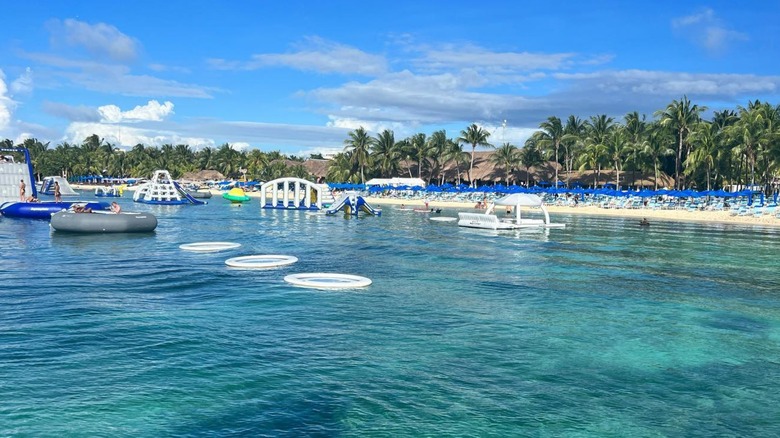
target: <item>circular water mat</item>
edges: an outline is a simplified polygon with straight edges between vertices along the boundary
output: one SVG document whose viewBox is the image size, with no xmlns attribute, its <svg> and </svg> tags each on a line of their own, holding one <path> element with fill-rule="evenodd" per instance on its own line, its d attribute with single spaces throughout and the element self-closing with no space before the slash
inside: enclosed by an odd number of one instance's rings
<svg viewBox="0 0 780 438">
<path fill-rule="evenodd" d="M 430 219 L 431 221 L 444 222 L 450 222 L 455 221 L 458 219 L 454 217 L 431 217 Z"/>
<path fill-rule="evenodd" d="M 232 258 L 225 261 L 228 266 L 240 268 L 244 268 L 263 269 L 279 267 L 289 265 L 297 262 L 299 259 L 293 256 L 281 255 L 251 255 Z"/>
<path fill-rule="evenodd" d="M 197 243 L 183 244 L 178 247 L 183 250 L 189 251 L 200 252 L 214 252 L 238 248 L 242 245 L 240 243 L 226 242 L 195 242 Z"/>
<path fill-rule="evenodd" d="M 366 287 L 372 284 L 372 280 L 368 278 L 354 275 L 333 273 L 302 273 L 289 275 L 284 277 L 285 281 L 297 286 L 322 289 L 346 289 Z"/>
</svg>

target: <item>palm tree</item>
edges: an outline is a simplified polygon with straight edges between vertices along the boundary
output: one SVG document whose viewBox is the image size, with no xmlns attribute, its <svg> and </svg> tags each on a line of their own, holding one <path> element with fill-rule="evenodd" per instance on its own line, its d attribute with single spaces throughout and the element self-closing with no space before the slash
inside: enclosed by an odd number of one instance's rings
<svg viewBox="0 0 780 438">
<path fill-rule="evenodd" d="M 435 176 L 439 175 L 440 176 L 443 172 L 445 162 L 444 153 L 448 147 L 448 140 L 445 129 L 433 132 L 427 142 L 427 154 L 429 159 L 431 174 L 430 172 L 428 183 Z"/>
<path fill-rule="evenodd" d="M 718 152 L 717 141 L 718 125 L 706 121 L 702 121 L 695 125 L 690 135 L 689 139 L 695 147 L 692 152 L 687 158 L 685 168 L 685 172 L 690 175 L 697 171 L 699 167 L 704 166 L 705 170 L 706 184 L 707 190 L 711 190 L 711 178 Z"/>
<path fill-rule="evenodd" d="M 401 153 L 399 144 L 395 140 L 393 131 L 385 129 L 371 142 L 371 152 L 372 162 L 377 166 L 379 171 L 382 176 L 394 176 L 398 174 L 400 167 L 400 163 Z"/>
<path fill-rule="evenodd" d="M 569 186 L 569 180 L 573 166 L 574 156 L 578 154 L 578 149 L 582 147 L 586 131 L 586 125 L 581 119 L 573 115 L 570 115 L 567 120 L 564 129 L 564 135 L 560 143 L 564 146 L 564 161 L 565 169 L 567 174 L 566 179 L 566 185 Z"/>
<path fill-rule="evenodd" d="M 606 148 L 609 159 L 612 161 L 616 174 L 616 187 L 619 189 L 621 185 L 620 173 L 622 169 L 623 161 L 625 159 L 630 147 L 628 141 L 628 135 L 625 127 L 620 126 L 615 129 L 613 129 L 607 139 Z"/>
<path fill-rule="evenodd" d="M 242 153 L 232 148 L 230 144 L 225 143 L 217 149 L 214 155 L 215 164 L 218 171 L 229 178 L 236 177 L 240 174 L 238 170 L 245 167 L 243 162 L 244 157 Z"/>
<path fill-rule="evenodd" d="M 677 147 L 675 165 L 675 187 L 682 190 L 683 182 L 680 178 L 681 165 L 683 158 L 683 152 L 685 148 L 687 136 L 694 125 L 700 121 L 700 113 L 706 110 L 706 107 L 692 104 L 685 95 L 680 101 L 674 100 L 665 110 L 656 112 L 656 116 L 660 116 L 660 125 L 666 127 L 675 131 L 677 139 Z"/>
<path fill-rule="evenodd" d="M 662 158 L 674 154 L 674 150 L 668 147 L 667 132 L 660 127 L 660 125 L 652 125 L 647 138 L 643 144 L 643 153 L 652 164 L 654 173 L 654 190 L 658 190 L 658 186 L 659 170 Z"/>
<path fill-rule="evenodd" d="M 33 168 L 36 172 L 38 180 L 41 180 L 43 176 L 41 170 L 46 162 L 47 153 L 49 142 L 43 143 L 33 138 L 29 138 L 24 140 L 21 146 L 28 149 Z"/>
<path fill-rule="evenodd" d="M 215 168 L 214 161 L 214 150 L 211 146 L 207 146 L 196 153 L 196 158 L 198 167 L 202 170 L 211 170 Z"/>
<path fill-rule="evenodd" d="M 539 126 L 541 130 L 540 137 L 538 144 L 544 148 L 552 148 L 553 152 L 555 167 L 555 174 L 554 179 L 556 188 L 558 186 L 559 148 L 565 134 L 564 128 L 560 119 L 554 116 L 550 116 L 546 121 L 542 122 Z"/>
<path fill-rule="evenodd" d="M 607 146 L 603 143 L 590 143 L 586 145 L 579 158 L 580 166 L 580 170 L 590 169 L 594 171 L 594 175 L 593 188 L 597 188 L 602 166 L 608 157 L 608 151 Z"/>
<path fill-rule="evenodd" d="M 646 117 L 644 114 L 640 117 L 639 113 L 635 111 L 624 115 L 624 125 L 629 144 L 626 148 L 626 158 L 629 163 L 633 164 L 632 169 L 632 184 L 636 183 L 635 182 L 634 170 L 635 172 L 641 153 L 641 144 L 644 140 L 646 136 L 647 126 Z"/>
<path fill-rule="evenodd" d="M 428 144 L 426 140 L 426 135 L 423 133 L 418 133 L 408 138 L 406 142 L 408 149 L 407 149 L 409 156 L 417 162 L 417 167 L 418 173 L 417 178 L 422 178 L 423 161 L 428 157 Z"/>
<path fill-rule="evenodd" d="M 461 184 L 461 166 L 465 166 L 469 163 L 470 155 L 468 152 L 464 152 L 460 143 L 449 138 L 442 153 L 442 161 L 446 167 L 450 162 L 454 166 L 456 173 L 456 184 Z M 444 179 L 444 174 L 442 177 L 442 184 Z"/>
<path fill-rule="evenodd" d="M 532 136 L 526 140 L 523 148 L 519 152 L 519 162 L 525 167 L 526 173 L 526 187 L 528 187 L 530 178 L 530 168 L 542 164 L 544 161 L 542 154 L 537 145 L 538 137 L 536 136 Z"/>
<path fill-rule="evenodd" d="M 268 158 L 266 154 L 258 149 L 252 149 L 247 155 L 247 170 L 252 179 L 257 178 L 262 180 L 261 176 L 269 164 Z"/>
<path fill-rule="evenodd" d="M 491 162 L 499 166 L 503 166 L 505 171 L 506 181 L 506 185 L 510 184 L 509 178 L 511 170 L 519 162 L 519 155 L 517 147 L 506 141 L 502 146 L 496 149 L 495 153 L 491 155 Z"/>
<path fill-rule="evenodd" d="M 607 145 L 611 132 L 616 128 L 612 118 L 602 114 L 597 116 L 591 116 L 589 120 L 585 122 L 586 130 L 585 147 L 579 155 L 580 169 L 589 168 L 596 171 L 594 175 L 594 189 L 597 184 L 597 179 L 600 175 L 601 168 L 607 156 Z"/>
<path fill-rule="evenodd" d="M 477 146 L 492 147 L 492 146 L 487 140 L 491 134 L 474 123 L 465 130 L 461 131 L 461 136 L 458 138 L 458 142 L 463 143 L 471 144 L 472 148 L 471 155 L 471 161 L 469 169 L 469 180 L 472 187 L 475 187 L 475 182 L 472 177 L 474 164 L 475 150 Z"/>
<path fill-rule="evenodd" d="M 369 161 L 369 148 L 371 143 L 371 139 L 363 127 L 360 127 L 353 131 L 349 132 L 349 139 L 345 140 L 345 152 L 349 152 L 351 159 L 359 166 L 361 184 L 365 184 L 365 168 Z"/>
<path fill-rule="evenodd" d="M 351 182 L 351 178 L 355 174 L 353 169 L 354 163 L 348 153 L 338 153 L 333 158 L 331 164 L 328 168 L 326 177 L 328 181 L 339 182 Z"/>
</svg>

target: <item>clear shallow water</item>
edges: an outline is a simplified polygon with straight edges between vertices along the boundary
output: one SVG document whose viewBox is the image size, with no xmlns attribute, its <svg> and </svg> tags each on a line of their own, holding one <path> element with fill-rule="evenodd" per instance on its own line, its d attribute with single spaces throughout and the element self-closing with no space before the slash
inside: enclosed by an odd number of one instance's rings
<svg viewBox="0 0 780 438">
<path fill-rule="evenodd" d="M 779 231 L 757 228 L 655 222 L 648 230 L 631 219 L 555 216 L 567 229 L 498 235 L 429 221 L 426 215 L 386 207 L 381 218 L 348 219 L 282 211 L 260 211 L 256 202 L 237 209 L 215 198 L 207 206 L 153 207 L 122 200 L 125 209 L 152 211 L 160 219 L 156 233 L 141 235 L 65 235 L 49 231 L 48 223 L 0 218 L 0 435 L 161 436 L 167 435 L 332 436 L 767 436 L 780 435 L 780 294 Z M 286 274 L 307 272 L 339 272 L 370 277 L 374 285 L 362 290 L 325 291 L 293 287 L 281 280 Z M 300 262 L 284 269 L 256 271 L 227 268 L 224 259 L 250 254 L 296 255 Z M 236 250 L 206 254 L 180 251 L 178 245 L 200 241 L 237 241 L 244 245 Z"/>
</svg>

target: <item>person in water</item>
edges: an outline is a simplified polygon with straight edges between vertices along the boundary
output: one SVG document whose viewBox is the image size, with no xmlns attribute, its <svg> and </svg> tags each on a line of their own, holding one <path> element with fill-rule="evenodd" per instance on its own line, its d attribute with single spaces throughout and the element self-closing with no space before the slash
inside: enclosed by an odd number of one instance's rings
<svg viewBox="0 0 780 438">
<path fill-rule="evenodd" d="M 73 211 L 76 213 L 92 213 L 92 209 L 87 207 L 83 205 L 74 205 L 73 207 Z"/>
<path fill-rule="evenodd" d="M 121 206 L 116 202 L 112 202 L 111 205 L 111 212 L 117 214 L 119 214 L 121 211 Z"/>
<path fill-rule="evenodd" d="M 650 225 L 649 221 L 645 218 L 642 218 L 639 223 L 640 226 L 648 226 Z"/>
<path fill-rule="evenodd" d="M 62 202 L 61 199 L 61 192 L 59 184 L 57 181 L 55 181 L 54 186 L 54 190 L 55 202 Z"/>
</svg>

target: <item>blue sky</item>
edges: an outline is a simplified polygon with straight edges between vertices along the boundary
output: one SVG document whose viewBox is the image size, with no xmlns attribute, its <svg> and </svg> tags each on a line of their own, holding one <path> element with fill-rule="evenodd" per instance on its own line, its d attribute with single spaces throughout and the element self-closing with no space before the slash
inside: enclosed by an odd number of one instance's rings
<svg viewBox="0 0 780 438">
<path fill-rule="evenodd" d="M 651 115 L 682 95 L 711 110 L 732 109 L 756 99 L 780 104 L 780 1 L 737 2 L 512 1 L 367 1 L 353 2 L 167 1 L 95 2 L 28 1 L 3 4 L 4 25 L 0 27 L 0 137 L 20 141 L 30 136 L 56 145 L 64 141 L 79 143 L 92 132 L 122 147 L 186 143 L 196 149 L 230 143 L 237 149 L 257 148 L 299 155 L 340 151 L 349 131 L 363 125 L 372 135 L 391 128 L 398 138 L 445 129 L 451 138 L 473 122 L 492 132 L 491 142 L 521 144 L 545 118 L 606 114 L 620 120 L 630 110 Z"/>
</svg>

